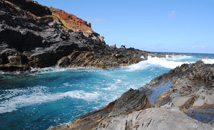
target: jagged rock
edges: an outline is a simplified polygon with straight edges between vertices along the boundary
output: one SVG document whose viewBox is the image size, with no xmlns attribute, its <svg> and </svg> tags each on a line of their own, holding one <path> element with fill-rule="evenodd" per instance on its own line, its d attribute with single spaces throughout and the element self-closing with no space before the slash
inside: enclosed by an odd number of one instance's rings
<svg viewBox="0 0 214 130">
<path fill-rule="evenodd" d="M 111 54 L 104 52 L 86 51 L 75 51 L 69 55 L 62 58 L 57 62 L 57 66 L 60 67 L 97 67 L 102 68 L 111 67 L 115 67 L 129 65 L 135 63 L 137 63 L 144 59 L 141 59 L 141 55 L 143 55 L 143 53 L 140 53 L 136 55 L 130 54 L 132 55 L 127 55 L 128 54 L 128 50 L 126 55 L 124 55 L 123 52 L 119 54 Z"/>
<path fill-rule="evenodd" d="M 137 90 L 130 89 L 130 90 L 126 92 L 118 99 L 117 100 L 113 109 L 111 113 L 111 117 L 112 116 L 128 113 L 131 113 L 132 111 L 136 111 L 151 107 L 150 103 L 147 98 L 145 94 L 141 94 L 144 93 Z"/>
<path fill-rule="evenodd" d="M 155 105 L 158 106 L 158 107 L 168 103 L 172 103 L 176 106 L 180 108 L 183 112 L 187 113 L 191 110 L 192 111 L 197 111 L 198 109 L 202 109 L 204 110 L 200 113 L 207 113 L 207 117 L 204 117 L 204 121 L 208 118 L 209 118 L 214 115 L 214 112 L 209 112 L 208 108 L 209 109 L 213 109 L 214 107 L 214 83 L 213 85 L 214 77 L 214 65 L 206 64 L 205 64 L 201 61 L 199 61 L 193 64 L 184 64 L 172 70 L 168 73 L 160 76 L 154 79 L 148 84 L 142 88 L 146 88 L 152 92 L 148 93 L 148 97 L 153 92 L 153 95 L 157 93 L 154 91 L 168 82 L 172 83 L 168 85 L 161 89 L 168 89 L 162 93 L 161 93 L 154 99 L 152 100 L 156 100 Z M 214 120 L 206 120 L 213 122 Z M 209 105 L 209 107 L 206 106 Z"/>
</svg>

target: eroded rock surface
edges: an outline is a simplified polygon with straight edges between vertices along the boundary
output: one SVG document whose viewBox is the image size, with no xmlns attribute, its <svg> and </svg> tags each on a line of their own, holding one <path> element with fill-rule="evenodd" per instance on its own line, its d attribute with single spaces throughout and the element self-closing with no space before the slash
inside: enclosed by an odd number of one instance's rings
<svg viewBox="0 0 214 130">
<path fill-rule="evenodd" d="M 120 115 L 115 117 L 111 117 L 101 122 L 97 130 L 197 130 L 213 130 L 213 127 L 207 124 L 204 124 L 192 119 L 180 111 L 175 109 L 157 108 L 149 108 L 145 110 L 136 111 L 127 115 Z"/>
</svg>

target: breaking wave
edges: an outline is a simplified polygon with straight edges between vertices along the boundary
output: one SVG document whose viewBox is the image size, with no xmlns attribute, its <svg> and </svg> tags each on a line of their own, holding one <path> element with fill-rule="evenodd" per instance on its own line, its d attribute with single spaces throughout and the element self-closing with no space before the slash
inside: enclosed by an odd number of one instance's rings
<svg viewBox="0 0 214 130">
<path fill-rule="evenodd" d="M 205 58 L 201 60 L 206 64 L 214 64 L 214 59 L 211 59 Z"/>
<path fill-rule="evenodd" d="M 142 61 L 137 64 L 129 65 L 131 66 L 126 67 L 127 72 L 128 71 L 143 70 L 153 65 L 154 66 L 158 66 L 166 68 L 172 69 L 185 63 L 194 63 L 189 61 L 187 61 L 193 57 L 189 56 L 175 56 L 163 58 L 153 57 L 149 56 L 148 59 L 149 60 Z M 182 61 L 184 60 L 186 59 L 186 61 Z"/>
<path fill-rule="evenodd" d="M 0 113 L 12 112 L 13 111 L 17 110 L 17 108 L 20 108 L 25 106 L 29 106 L 29 105 L 42 103 L 54 101 L 67 97 L 78 99 L 81 99 L 87 101 L 92 101 L 96 99 L 100 96 L 100 93 L 98 92 L 91 92 L 91 93 L 83 91 L 84 90 L 77 90 L 69 91 L 62 93 L 56 93 L 52 94 L 48 92 L 48 87 L 38 86 L 37 87 L 25 89 L 21 89 L 5 90 L 6 91 L 5 96 L 3 94 L 0 98 L 1 101 L 4 97 L 4 99 L 6 98 L 7 100 L 2 101 L 0 105 Z"/>
</svg>

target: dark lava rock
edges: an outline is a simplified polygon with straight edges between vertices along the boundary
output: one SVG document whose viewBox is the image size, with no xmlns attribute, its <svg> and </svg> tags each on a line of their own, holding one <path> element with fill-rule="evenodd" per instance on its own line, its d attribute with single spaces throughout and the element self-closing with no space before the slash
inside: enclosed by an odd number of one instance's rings
<svg viewBox="0 0 214 130">
<path fill-rule="evenodd" d="M 91 25 L 85 21 L 73 15 L 58 9 L 41 5 L 34 1 L 30 0 L 0 0 L 0 54 L 5 48 L 16 49 L 20 53 L 21 57 L 10 57 L 0 56 L 0 65 L 8 71 L 10 70 L 10 66 L 4 64 L 6 62 L 15 63 L 21 66 L 25 66 L 38 68 L 51 66 L 66 67 L 98 67 L 102 68 L 133 64 L 143 60 L 146 60 L 148 55 L 159 56 L 163 57 L 167 54 L 156 54 L 131 48 L 126 49 L 124 45 L 117 49 L 116 46 L 109 46 L 105 43 L 104 38 L 92 30 Z M 140 58 L 143 54 L 144 59 Z M 12 67 L 11 70 L 15 70 Z"/>
<path fill-rule="evenodd" d="M 34 1 L 28 0 L 2 0 L 0 3 L 0 51 L 0 66 L 9 72 L 11 67 L 15 65 L 33 67 L 37 68 L 53 66 L 57 65 L 59 67 L 77 67 L 81 66 L 88 67 L 100 67 L 102 68 L 136 63 L 142 60 L 140 57 L 147 52 L 134 49 L 118 49 L 110 47 L 105 44 L 104 38 L 92 30 L 91 25 L 85 21 L 71 14 L 69 14 L 61 10 L 41 5 Z M 10 54 L 6 55 L 5 49 L 14 49 L 18 55 Z M 15 70 L 14 66 L 11 70 Z"/>
</svg>

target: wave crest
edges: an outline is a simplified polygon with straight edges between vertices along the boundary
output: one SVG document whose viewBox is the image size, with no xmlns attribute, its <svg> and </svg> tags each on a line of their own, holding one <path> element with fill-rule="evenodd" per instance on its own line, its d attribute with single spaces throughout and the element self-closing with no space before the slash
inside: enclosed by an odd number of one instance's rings
<svg viewBox="0 0 214 130">
<path fill-rule="evenodd" d="M 187 62 L 189 61 L 183 62 L 180 60 L 186 60 L 184 59 L 188 60 L 192 58 L 191 56 L 175 56 L 163 58 L 154 57 L 148 56 L 148 60 L 142 61 L 136 64 L 131 65 L 127 67 L 126 68 L 127 71 L 130 71 L 143 70 L 147 68 L 152 65 L 154 66 L 158 66 L 166 68 L 172 69 L 185 63 L 193 63 L 191 62 Z"/>
</svg>

